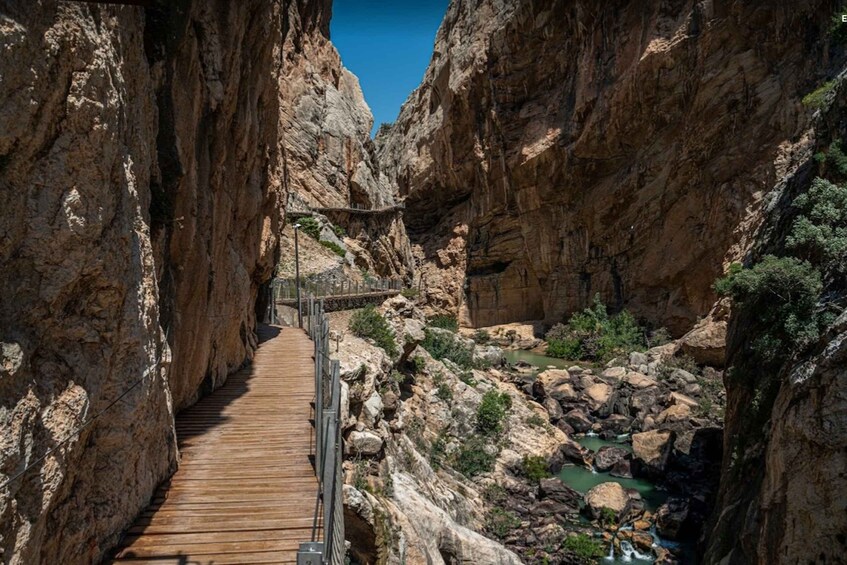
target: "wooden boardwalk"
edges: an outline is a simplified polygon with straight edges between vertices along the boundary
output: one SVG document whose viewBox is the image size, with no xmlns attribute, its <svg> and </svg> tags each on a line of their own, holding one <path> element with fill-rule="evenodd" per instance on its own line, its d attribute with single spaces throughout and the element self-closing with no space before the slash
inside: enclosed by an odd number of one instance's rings
<svg viewBox="0 0 847 565">
<path fill-rule="evenodd" d="M 149 506 L 126 533 L 114 561 L 153 564 L 295 563 L 299 543 L 311 539 L 318 484 L 310 458 L 313 437 L 311 403 L 314 397 L 314 346 L 305 332 L 300 329 L 259 326 L 260 345 L 251 366 L 230 376 L 224 386 L 177 416 L 176 426 L 181 458 L 179 468 L 169 482 L 158 489 Z"/>
</svg>

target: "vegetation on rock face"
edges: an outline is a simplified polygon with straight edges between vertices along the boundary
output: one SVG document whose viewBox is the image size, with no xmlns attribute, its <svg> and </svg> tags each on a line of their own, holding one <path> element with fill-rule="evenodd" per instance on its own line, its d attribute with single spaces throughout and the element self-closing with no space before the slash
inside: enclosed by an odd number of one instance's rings
<svg viewBox="0 0 847 565">
<path fill-rule="evenodd" d="M 531 482 L 536 483 L 545 478 L 550 477 L 550 474 L 547 462 L 545 458 L 540 456 L 525 456 L 521 464 L 521 474 Z"/>
<path fill-rule="evenodd" d="M 384 349 L 389 356 L 394 357 L 398 354 L 398 351 L 393 332 L 384 318 L 373 305 L 369 305 L 364 308 L 355 312 L 351 318 L 349 328 L 356 336 L 373 340 L 376 345 Z"/>
<path fill-rule="evenodd" d="M 300 230 L 311 237 L 316 240 L 320 240 L 320 226 L 317 220 L 314 217 L 309 216 L 301 218 L 297 223 L 300 225 Z"/>
<path fill-rule="evenodd" d="M 458 331 L 458 321 L 456 317 L 447 315 L 437 315 L 429 318 L 427 322 L 429 326 L 448 330 L 454 332 Z"/>
<path fill-rule="evenodd" d="M 847 185 L 840 186 L 818 177 L 812 183 L 808 192 L 800 195 L 792 203 L 799 211 L 785 245 L 796 256 L 818 266 L 821 270 L 837 274 L 847 273 Z M 847 169 L 847 159 L 842 153 L 837 167 Z"/>
<path fill-rule="evenodd" d="M 457 452 L 453 462 L 453 467 L 459 472 L 465 476 L 471 478 L 478 475 L 492 470 L 497 456 L 488 452 L 489 442 L 485 437 L 479 436 L 473 436 L 463 443 Z"/>
<path fill-rule="evenodd" d="M 802 102 L 805 106 L 814 109 L 819 109 L 825 107 L 830 94 L 836 87 L 839 81 L 835 80 L 832 80 L 825 83 L 810 93 L 803 97 Z"/>
<path fill-rule="evenodd" d="M 820 321 L 817 311 L 817 304 L 822 288 L 820 273 L 807 262 L 791 257 L 776 257 L 769 255 L 751 268 L 733 267 L 728 275 L 717 282 L 715 288 L 719 294 L 728 295 L 743 308 L 750 312 L 755 312 L 755 336 L 752 341 L 752 350 L 758 361 L 772 367 L 783 362 L 799 349 L 818 338 Z"/>
<path fill-rule="evenodd" d="M 574 553 L 581 558 L 587 559 L 603 557 L 605 554 L 603 543 L 599 540 L 593 538 L 585 534 L 570 535 L 563 541 L 563 547 L 567 550 Z"/>
<path fill-rule="evenodd" d="M 487 513 L 485 523 L 485 529 L 498 539 L 503 539 L 513 530 L 517 528 L 521 525 L 521 520 L 514 513 L 499 507 L 494 507 Z"/>
<path fill-rule="evenodd" d="M 345 249 L 335 243 L 331 241 L 324 240 L 320 240 L 319 243 L 325 247 L 331 250 L 341 257 L 345 257 L 346 253 Z"/>
<path fill-rule="evenodd" d="M 546 354 L 553 357 L 575 360 L 607 361 L 617 355 L 625 354 L 631 351 L 644 349 L 647 343 L 644 329 L 639 326 L 632 315 L 625 310 L 615 315 L 609 315 L 598 294 L 594 299 L 593 306 L 573 315 L 567 324 L 557 324 L 545 335 L 548 343 Z"/>
<path fill-rule="evenodd" d="M 502 423 L 506 415 L 512 404 L 512 399 L 508 394 L 499 392 L 493 389 L 485 393 L 477 410 L 476 417 L 476 427 L 479 432 L 484 435 L 493 435 L 502 432 Z"/>
<path fill-rule="evenodd" d="M 474 332 L 473 337 L 474 342 L 481 345 L 484 345 L 489 343 L 491 339 L 490 333 L 483 329 L 479 329 Z"/>
<path fill-rule="evenodd" d="M 438 360 L 448 359 L 461 368 L 468 369 L 473 367 L 473 350 L 467 347 L 455 336 L 451 334 L 440 332 L 435 332 L 425 329 L 425 339 L 420 345 L 429 352 L 432 357 Z"/>
</svg>

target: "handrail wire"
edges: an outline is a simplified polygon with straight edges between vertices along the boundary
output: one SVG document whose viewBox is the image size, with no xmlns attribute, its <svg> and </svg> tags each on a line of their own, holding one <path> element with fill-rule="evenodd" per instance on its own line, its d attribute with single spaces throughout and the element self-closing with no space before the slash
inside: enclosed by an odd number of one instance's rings
<svg viewBox="0 0 847 565">
<path fill-rule="evenodd" d="M 170 347 L 162 349 L 156 362 L 145 370 L 141 377 L 131 384 L 126 390 L 113 400 L 104 408 L 82 423 L 64 439 L 54 446 L 46 451 L 43 455 L 35 459 L 28 464 L 19 472 L 5 481 L 0 486 L 0 490 L 4 489 L 15 481 L 23 476 L 38 464 L 43 462 L 51 455 L 56 452 L 72 439 L 77 436 L 96 420 L 119 402 L 147 378 L 153 369 L 159 369 L 166 351 L 170 352 Z M 167 345 L 170 334 L 170 326 L 166 332 L 165 342 Z"/>
</svg>

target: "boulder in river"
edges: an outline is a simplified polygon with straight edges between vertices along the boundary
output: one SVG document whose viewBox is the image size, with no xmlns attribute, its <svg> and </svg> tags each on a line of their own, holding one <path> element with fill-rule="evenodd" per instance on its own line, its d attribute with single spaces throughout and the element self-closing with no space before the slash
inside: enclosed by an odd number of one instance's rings
<svg viewBox="0 0 847 565">
<path fill-rule="evenodd" d="M 651 430 L 651 431 L 634 434 L 632 438 L 633 454 L 640 467 L 644 468 L 649 473 L 657 472 L 661 473 L 665 468 L 667 464 L 674 438 L 674 434 L 672 431 L 660 430 Z"/>
<path fill-rule="evenodd" d="M 586 505 L 586 509 L 592 519 L 599 519 L 603 514 L 604 508 L 613 511 L 617 520 L 627 514 L 630 503 L 630 495 L 619 483 L 613 482 L 606 482 L 597 485 L 592 488 L 586 493 L 584 498 Z"/>
<path fill-rule="evenodd" d="M 679 539 L 683 534 L 689 514 L 689 505 L 687 500 L 679 498 L 671 498 L 666 503 L 659 507 L 656 513 L 656 524 L 658 534 L 663 537 L 674 540 Z"/>
<path fill-rule="evenodd" d="M 550 499 L 563 504 L 566 504 L 578 510 L 582 495 L 559 479 L 557 478 L 545 478 L 540 480 L 539 485 L 539 496 L 543 499 Z"/>
<path fill-rule="evenodd" d="M 576 432 L 581 433 L 588 432 L 592 427 L 593 423 L 587 414 L 582 410 L 577 408 L 570 411 L 563 416 L 564 421 L 568 423 Z"/>
<path fill-rule="evenodd" d="M 629 454 L 627 451 L 619 447 L 613 446 L 603 446 L 598 450 L 594 456 L 593 464 L 595 469 L 602 472 L 605 472 L 609 470 L 619 461 L 626 458 Z"/>
</svg>

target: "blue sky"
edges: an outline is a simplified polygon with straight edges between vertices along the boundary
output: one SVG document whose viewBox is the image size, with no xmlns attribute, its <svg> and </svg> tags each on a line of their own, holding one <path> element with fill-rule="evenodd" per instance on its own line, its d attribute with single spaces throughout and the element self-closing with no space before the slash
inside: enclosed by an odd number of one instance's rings
<svg viewBox="0 0 847 565">
<path fill-rule="evenodd" d="M 411 92 L 419 85 L 431 57 L 435 35 L 450 0 L 334 0 L 331 24 L 331 39 L 340 53 L 344 66 L 358 76 L 366 100 L 374 115 L 374 133 L 381 122 L 394 122 L 401 106 Z"/>
</svg>

